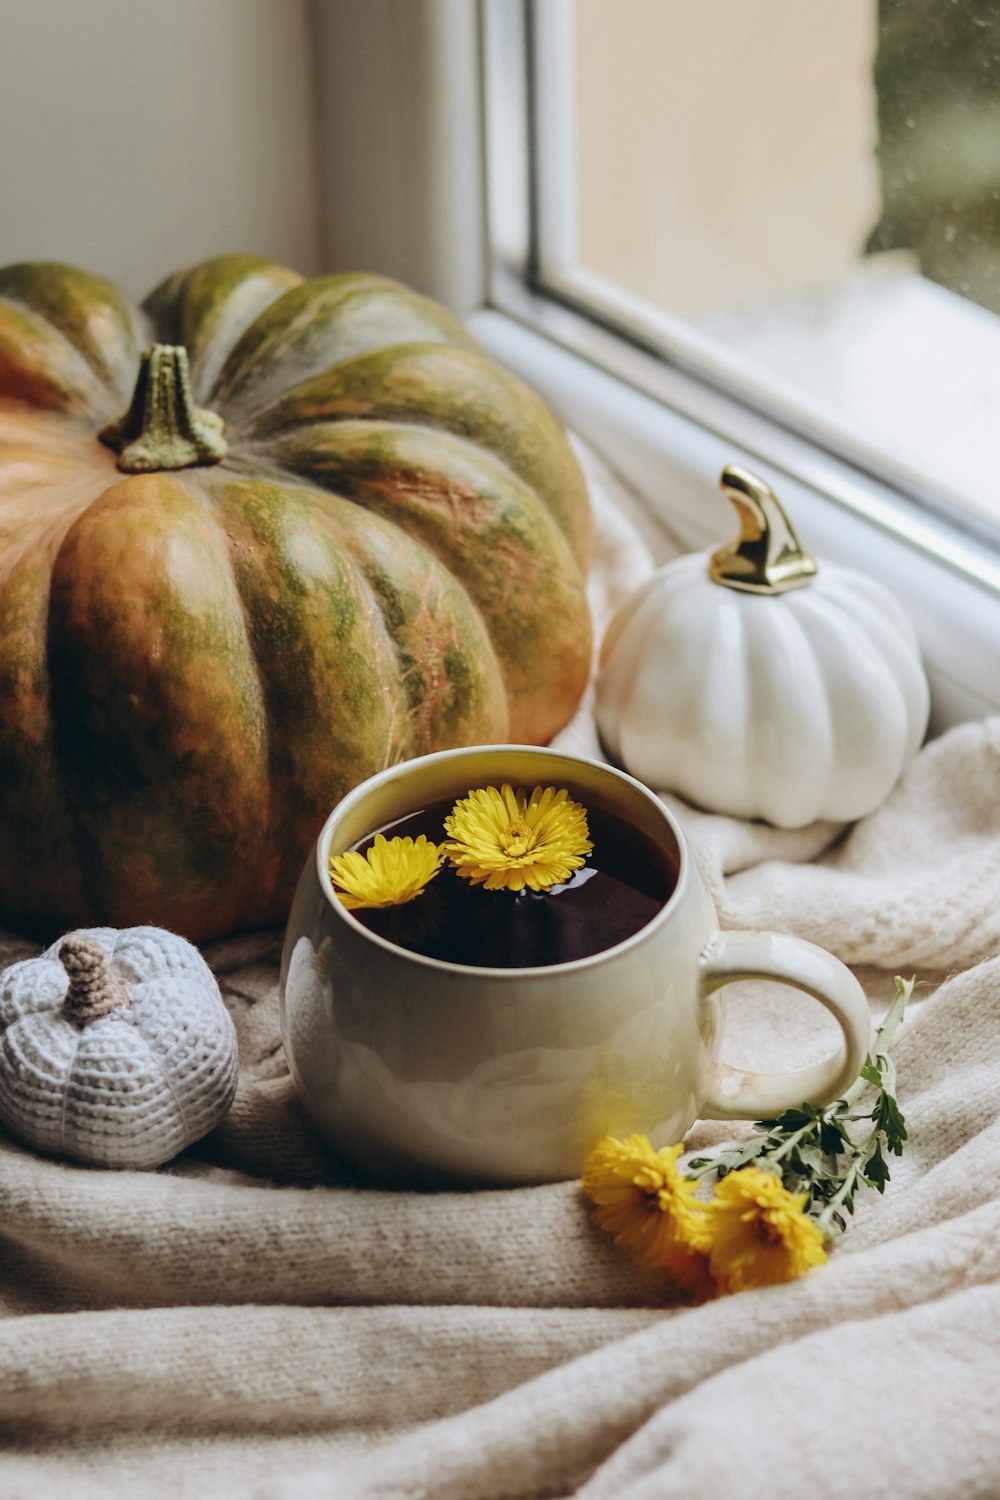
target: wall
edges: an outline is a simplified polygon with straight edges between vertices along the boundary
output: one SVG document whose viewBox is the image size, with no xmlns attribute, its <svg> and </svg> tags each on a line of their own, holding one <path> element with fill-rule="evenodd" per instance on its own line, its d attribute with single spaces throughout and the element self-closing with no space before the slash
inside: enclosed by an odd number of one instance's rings
<svg viewBox="0 0 1000 1500">
<path fill-rule="evenodd" d="M 476 0 L 313 0 L 321 182 L 327 262 L 331 270 L 368 269 L 396 277 L 463 313 L 479 305 L 485 293 Z"/>
<path fill-rule="evenodd" d="M 23 259 L 55 259 L 83 265 L 141 295 L 168 272 L 212 254 L 242 250 L 270 256 L 311 274 L 321 268 L 313 94 L 306 0 L 0 0 L 0 264 Z"/>
</svg>

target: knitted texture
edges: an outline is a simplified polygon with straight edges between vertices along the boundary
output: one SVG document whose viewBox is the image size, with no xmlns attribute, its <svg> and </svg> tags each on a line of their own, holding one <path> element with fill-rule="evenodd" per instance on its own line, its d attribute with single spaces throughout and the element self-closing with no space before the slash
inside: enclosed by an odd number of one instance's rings
<svg viewBox="0 0 1000 1500">
<path fill-rule="evenodd" d="M 131 998 L 128 986 L 109 964 L 107 955 L 101 943 L 84 933 L 79 932 L 69 935 L 59 946 L 58 955 L 70 981 L 63 1003 L 64 1013 L 79 1023 L 84 1024 L 129 1004 Z"/>
<path fill-rule="evenodd" d="M 212 973 L 194 947 L 169 932 L 147 927 L 123 930 L 97 929 L 73 933 L 38 957 L 13 964 L 0 979 L 0 1121 L 18 1139 L 40 1150 L 92 1165 L 112 1167 L 149 1167 L 170 1159 L 217 1125 L 230 1105 L 237 1083 L 236 1035 Z"/>
</svg>

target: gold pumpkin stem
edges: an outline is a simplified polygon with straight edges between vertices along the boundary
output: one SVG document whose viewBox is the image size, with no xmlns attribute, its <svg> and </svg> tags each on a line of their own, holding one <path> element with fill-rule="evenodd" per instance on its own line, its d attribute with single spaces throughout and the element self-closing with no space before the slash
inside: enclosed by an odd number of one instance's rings
<svg viewBox="0 0 1000 1500">
<path fill-rule="evenodd" d="M 216 413 L 193 404 L 187 353 L 184 347 L 157 344 L 144 351 L 132 400 L 126 414 L 100 431 L 100 440 L 119 453 L 117 468 L 127 474 L 180 469 L 218 463 L 226 456 L 229 447 L 222 436 L 224 422 Z"/>
<path fill-rule="evenodd" d="M 720 486 L 736 509 L 740 522 L 740 537 L 714 551 L 709 561 L 709 573 L 714 582 L 739 591 L 773 595 L 805 586 L 816 576 L 818 569 L 814 560 L 800 545 L 796 533 L 776 496 L 767 484 L 742 467 L 730 465 L 722 471 Z"/>
<path fill-rule="evenodd" d="M 69 987 L 63 1002 L 63 1012 L 80 1025 L 99 1018 L 128 1004 L 131 998 L 128 983 L 112 970 L 102 946 L 97 940 L 84 934 L 69 934 L 59 948 L 59 958 L 69 978 Z"/>
</svg>

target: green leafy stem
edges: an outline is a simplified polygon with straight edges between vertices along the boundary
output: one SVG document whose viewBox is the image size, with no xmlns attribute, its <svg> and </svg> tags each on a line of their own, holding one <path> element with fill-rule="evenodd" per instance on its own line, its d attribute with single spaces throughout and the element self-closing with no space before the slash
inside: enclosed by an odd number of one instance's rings
<svg viewBox="0 0 1000 1500">
<path fill-rule="evenodd" d="M 715 1156 L 694 1158 L 687 1164 L 687 1176 L 696 1179 L 714 1171 L 720 1177 L 751 1164 L 780 1176 L 786 1188 L 798 1194 L 808 1194 L 805 1210 L 829 1239 L 846 1228 L 846 1215 L 853 1214 L 855 1197 L 862 1184 L 883 1193 L 890 1176 L 888 1156 L 901 1156 L 907 1136 L 906 1123 L 895 1097 L 897 1072 L 888 1052 L 914 989 L 914 981 L 896 978 L 894 999 L 875 1035 L 874 1045 L 856 1081 L 843 1097 L 824 1107 L 801 1104 L 771 1119 L 756 1122 L 754 1137 Z M 871 1087 L 877 1091 L 870 1111 L 855 1112 L 863 1096 Z M 870 1128 L 856 1139 L 851 1127 L 867 1122 Z"/>
</svg>

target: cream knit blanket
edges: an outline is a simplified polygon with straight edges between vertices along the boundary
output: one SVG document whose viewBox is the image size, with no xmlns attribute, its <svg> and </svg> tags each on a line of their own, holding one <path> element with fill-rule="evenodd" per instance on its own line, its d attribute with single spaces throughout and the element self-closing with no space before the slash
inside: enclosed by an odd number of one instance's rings
<svg viewBox="0 0 1000 1500">
<path fill-rule="evenodd" d="M 791 835 L 681 810 L 726 924 L 786 929 L 828 946 L 857 969 L 877 1005 L 896 973 L 919 975 L 921 1002 L 894 1049 L 911 1142 L 883 1199 L 869 1193 L 831 1263 L 799 1282 L 677 1311 L 657 1277 L 636 1271 L 590 1223 L 575 1185 L 467 1194 L 383 1194 L 346 1183 L 294 1098 L 279 1040 L 275 981 L 280 934 L 251 934 L 207 949 L 238 1028 L 243 1082 L 228 1122 L 196 1148 L 158 1173 L 100 1173 L 40 1159 L 0 1137 L 0 1497 L 42 1500 L 167 1496 L 352 1500 L 356 1497 L 616 1497 L 620 1500 L 798 1500 L 802 1496 L 992 1497 L 1000 1494 L 1000 813 L 1000 720 L 959 728 L 926 748 L 886 806 L 849 832 L 827 825 Z M 728 1060 L 777 1066 L 827 1048 L 809 1004 L 759 988 L 732 1010 Z M 603 498 L 598 484 L 599 554 L 593 593 L 598 619 L 650 566 L 635 532 Z M 597 747 L 586 707 L 561 742 L 591 754 Z M 0 965 L 35 951 L 10 937 L 0 942 Z M 725 1126 L 698 1129 L 697 1142 L 722 1139 Z"/>
</svg>

